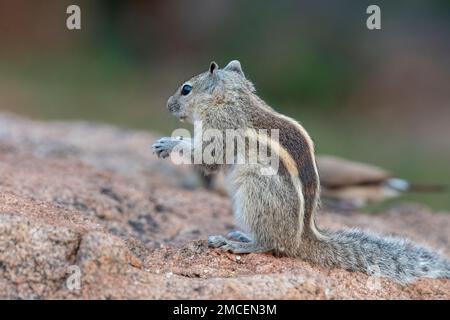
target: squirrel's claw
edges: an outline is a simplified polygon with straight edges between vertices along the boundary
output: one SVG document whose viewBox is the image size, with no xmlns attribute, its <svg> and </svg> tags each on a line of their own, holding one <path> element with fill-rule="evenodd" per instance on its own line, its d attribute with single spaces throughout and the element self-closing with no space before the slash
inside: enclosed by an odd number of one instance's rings
<svg viewBox="0 0 450 320">
<path fill-rule="evenodd" d="M 157 155 L 158 157 L 162 157 L 163 155 L 164 150 L 162 145 L 157 142 L 156 143 L 152 145 L 152 149 L 153 153 Z"/>
<path fill-rule="evenodd" d="M 178 144 L 180 140 L 175 139 L 170 137 L 163 137 L 156 141 L 152 146 L 153 153 L 155 153 L 159 158 L 163 158 L 163 159 L 168 157 L 176 144 Z"/>
<path fill-rule="evenodd" d="M 222 247 L 222 246 L 226 245 L 227 241 L 226 238 L 220 235 L 214 235 L 208 237 L 208 246 L 216 248 Z"/>
</svg>

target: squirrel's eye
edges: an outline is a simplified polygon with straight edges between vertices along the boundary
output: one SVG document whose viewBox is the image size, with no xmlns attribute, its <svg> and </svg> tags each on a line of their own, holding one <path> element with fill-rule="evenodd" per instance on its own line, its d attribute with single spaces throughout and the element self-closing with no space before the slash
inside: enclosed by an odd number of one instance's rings
<svg viewBox="0 0 450 320">
<path fill-rule="evenodd" d="M 192 86 L 187 84 L 186 84 L 182 87 L 181 94 L 183 95 L 187 95 L 191 92 L 192 88 Z"/>
</svg>

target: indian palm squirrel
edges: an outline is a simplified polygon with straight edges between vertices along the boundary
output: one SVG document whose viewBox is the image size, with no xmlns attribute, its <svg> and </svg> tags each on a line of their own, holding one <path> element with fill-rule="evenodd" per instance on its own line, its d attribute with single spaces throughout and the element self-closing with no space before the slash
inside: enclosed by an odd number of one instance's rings
<svg viewBox="0 0 450 320">
<path fill-rule="evenodd" d="M 335 231 L 327 230 L 317 227 L 315 219 L 320 197 L 320 186 L 313 143 L 307 131 L 296 121 L 279 113 L 265 103 L 256 93 L 254 85 L 246 78 L 239 61 L 235 60 L 222 69 L 213 61 L 208 70 L 183 83 L 168 100 L 167 107 L 175 117 L 192 123 L 201 122 L 203 131 L 208 129 L 221 132 L 232 130 L 248 134 L 268 148 L 270 153 L 278 156 L 279 164 L 275 174 L 264 173 L 262 169 L 267 167 L 267 163 L 227 163 L 223 161 L 196 164 L 207 171 L 225 169 L 226 180 L 233 205 L 233 212 L 243 231 L 232 231 L 227 236 L 213 235 L 208 238 L 208 245 L 238 254 L 257 252 L 272 252 L 276 255 L 296 257 L 314 264 L 332 268 L 336 267 L 369 274 L 388 277 L 402 283 L 411 282 L 420 277 L 439 278 L 450 278 L 450 263 L 446 258 L 431 250 L 404 239 L 377 235 L 354 229 Z M 194 135 L 193 139 L 170 137 L 161 138 L 152 147 L 158 156 L 165 158 L 180 147 L 195 152 L 204 148 L 207 142 L 199 135 Z M 224 160 L 226 149 L 232 149 L 236 157 L 245 156 L 242 150 L 221 139 L 213 139 L 207 144 L 215 150 L 214 159 Z M 278 130 L 277 140 L 268 135 L 258 133 L 262 130 Z"/>
</svg>

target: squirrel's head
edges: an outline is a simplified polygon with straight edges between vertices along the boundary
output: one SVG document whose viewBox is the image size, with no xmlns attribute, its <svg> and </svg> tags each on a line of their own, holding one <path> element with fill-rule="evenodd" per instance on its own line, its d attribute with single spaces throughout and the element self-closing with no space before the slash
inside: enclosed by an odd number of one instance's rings
<svg viewBox="0 0 450 320">
<path fill-rule="evenodd" d="M 167 106 L 171 113 L 182 121 L 186 120 L 191 123 L 202 119 L 202 116 L 213 108 L 220 108 L 227 105 L 229 106 L 243 95 L 250 94 L 255 92 L 254 86 L 245 76 L 239 61 L 234 60 L 221 70 L 215 61 L 211 63 L 208 71 L 200 74 L 183 83 L 172 96 L 168 99 Z"/>
</svg>

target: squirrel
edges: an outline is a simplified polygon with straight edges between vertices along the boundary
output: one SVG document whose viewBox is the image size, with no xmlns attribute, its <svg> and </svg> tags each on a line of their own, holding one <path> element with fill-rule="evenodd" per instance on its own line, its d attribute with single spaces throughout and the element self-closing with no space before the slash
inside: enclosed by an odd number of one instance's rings
<svg viewBox="0 0 450 320">
<path fill-rule="evenodd" d="M 320 186 L 313 142 L 306 130 L 296 121 L 279 113 L 265 103 L 256 93 L 254 85 L 246 77 L 239 61 L 234 60 L 222 69 L 213 61 L 208 70 L 194 77 L 181 85 L 167 103 L 168 110 L 181 121 L 185 120 L 193 124 L 201 120 L 203 130 L 210 129 L 222 131 L 242 129 L 247 130 L 278 129 L 278 141 L 269 137 L 267 144 L 271 153 L 275 153 L 280 161 L 276 174 L 261 174 L 262 163 L 225 164 L 220 161 L 213 163 L 203 163 L 197 164 L 208 172 L 224 168 L 227 183 L 233 206 L 233 212 L 243 231 L 231 231 L 227 236 L 213 235 L 208 237 L 208 246 L 237 254 L 271 252 L 278 256 L 291 256 L 325 267 L 337 268 L 390 278 L 401 283 L 410 283 L 421 277 L 450 279 L 450 262 L 443 256 L 427 248 L 404 239 L 373 234 L 354 229 L 335 231 L 318 228 L 315 219 L 319 206 Z M 199 135 L 194 135 L 193 139 L 165 137 L 155 142 L 152 147 L 158 157 L 166 158 L 178 148 L 183 147 L 194 152 L 206 144 Z M 225 155 L 227 145 L 218 139 L 210 141 L 214 146 L 217 159 Z M 241 151 L 236 148 L 232 150 L 237 157 Z M 257 140 L 264 140 L 256 135 Z"/>
</svg>

